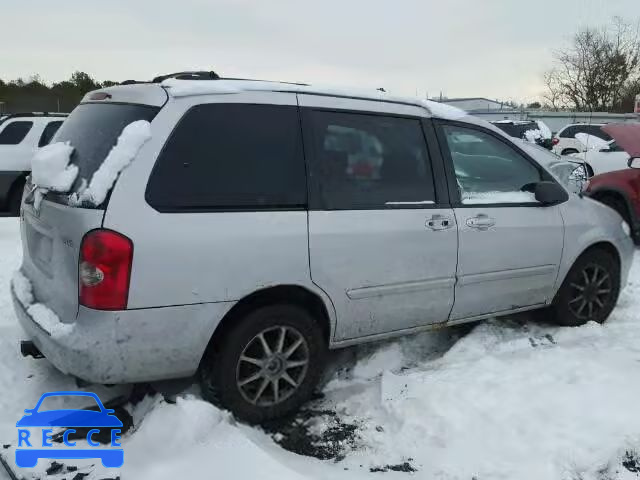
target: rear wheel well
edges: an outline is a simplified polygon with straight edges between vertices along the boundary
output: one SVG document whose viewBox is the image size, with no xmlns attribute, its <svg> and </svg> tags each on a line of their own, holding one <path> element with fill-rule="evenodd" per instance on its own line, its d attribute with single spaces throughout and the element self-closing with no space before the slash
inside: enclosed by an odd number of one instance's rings
<svg viewBox="0 0 640 480">
<path fill-rule="evenodd" d="M 280 304 L 295 305 L 304 309 L 317 321 L 322 330 L 325 343 L 329 344 L 331 328 L 329 316 L 323 300 L 316 294 L 303 287 L 294 285 L 281 285 L 279 286 L 271 287 L 257 291 L 245 297 L 236 303 L 223 318 L 216 328 L 208 345 L 205 354 L 214 353 L 229 331 L 244 317 L 252 311 L 265 306 Z"/>
</svg>

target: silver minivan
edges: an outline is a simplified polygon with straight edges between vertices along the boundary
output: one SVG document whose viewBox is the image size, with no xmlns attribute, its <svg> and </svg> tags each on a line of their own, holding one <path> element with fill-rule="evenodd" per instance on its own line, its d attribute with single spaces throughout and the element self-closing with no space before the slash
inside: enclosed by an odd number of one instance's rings
<svg viewBox="0 0 640 480">
<path fill-rule="evenodd" d="M 439 104 L 372 93 L 320 89 L 305 85 L 186 76 L 108 88 L 87 94 L 56 134 L 54 144 L 65 142 L 74 149 L 69 159 L 78 173 L 69 191 L 37 193 L 38 185 L 27 184 L 20 214 L 24 261 L 13 282 L 14 305 L 32 351 L 40 352 L 62 371 L 90 382 L 111 384 L 159 380 L 198 375 L 204 397 L 232 410 L 242 420 L 257 422 L 289 413 L 309 398 L 318 379 L 326 350 L 511 313 L 543 308 L 545 319 L 567 326 L 606 321 L 626 281 L 634 249 L 623 220 L 610 208 L 572 193 L 528 150 L 489 124 Z M 150 136 L 130 153 L 132 162 L 113 177 L 108 194 L 96 201 L 81 194 L 95 177 L 125 128 L 135 122 L 149 125 Z"/>
</svg>

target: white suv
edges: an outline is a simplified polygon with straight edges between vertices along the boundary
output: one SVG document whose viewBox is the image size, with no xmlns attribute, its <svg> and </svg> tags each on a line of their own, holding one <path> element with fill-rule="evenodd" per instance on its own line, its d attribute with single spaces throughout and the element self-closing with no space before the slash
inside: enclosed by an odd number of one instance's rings
<svg viewBox="0 0 640 480">
<path fill-rule="evenodd" d="M 576 134 L 583 133 L 597 137 L 608 142 L 613 139 L 600 128 L 606 124 L 569 124 L 557 132 L 554 142 L 553 152 L 562 155 L 568 155 L 587 151 L 587 147 L 575 137 Z"/>
<path fill-rule="evenodd" d="M 25 179 L 31 169 L 31 159 L 37 149 L 48 144 L 51 139 L 63 122 L 67 114 L 29 113 L 24 113 L 4 116 L 0 120 L 0 209 L 14 214 L 18 214 Z"/>
</svg>

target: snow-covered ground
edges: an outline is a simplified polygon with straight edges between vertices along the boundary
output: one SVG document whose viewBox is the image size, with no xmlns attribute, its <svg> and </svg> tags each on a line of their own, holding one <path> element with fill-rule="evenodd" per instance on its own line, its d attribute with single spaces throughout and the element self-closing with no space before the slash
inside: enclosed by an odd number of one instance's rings
<svg viewBox="0 0 640 480">
<path fill-rule="evenodd" d="M 43 460 L 34 471 L 19 470 L 19 477 L 44 478 L 47 468 L 52 473 L 46 478 L 73 479 L 79 473 L 88 473 L 87 480 L 117 477 L 140 480 L 185 478 L 250 479 L 361 479 L 383 475 L 433 479 L 604 480 L 640 478 L 640 337 L 640 257 L 632 269 L 630 282 L 608 324 L 563 329 L 539 324 L 525 318 L 493 320 L 470 327 L 438 331 L 374 346 L 366 346 L 337 353 L 321 396 L 293 419 L 256 428 L 236 423 L 232 416 L 199 399 L 196 387 L 164 399 L 161 394 L 149 395 L 135 405 L 126 405 L 135 426 L 123 437 L 125 462 L 121 472 L 95 467 L 94 462 L 55 464 Z M 31 408 L 44 391 L 76 389 L 75 381 L 55 371 L 46 360 L 21 359 L 17 346 L 22 333 L 16 323 L 8 295 L 9 281 L 21 258 L 16 219 L 0 219 L 0 446 L 5 443 L 4 455 L 10 463 L 16 436 L 15 424 L 25 408 Z M 123 389 L 102 387 L 94 390 L 104 400 L 116 396 Z"/>
</svg>

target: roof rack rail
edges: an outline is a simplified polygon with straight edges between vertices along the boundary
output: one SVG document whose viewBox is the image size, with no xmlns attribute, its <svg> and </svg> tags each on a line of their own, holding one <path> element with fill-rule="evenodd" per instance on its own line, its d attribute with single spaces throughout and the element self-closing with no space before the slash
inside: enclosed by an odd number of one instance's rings
<svg viewBox="0 0 640 480">
<path fill-rule="evenodd" d="M 163 75 L 158 76 L 153 79 L 151 83 L 160 83 L 166 79 L 173 78 L 183 80 L 217 80 L 221 78 L 216 72 L 212 71 L 186 71 L 184 72 L 179 72 Z"/>
</svg>

